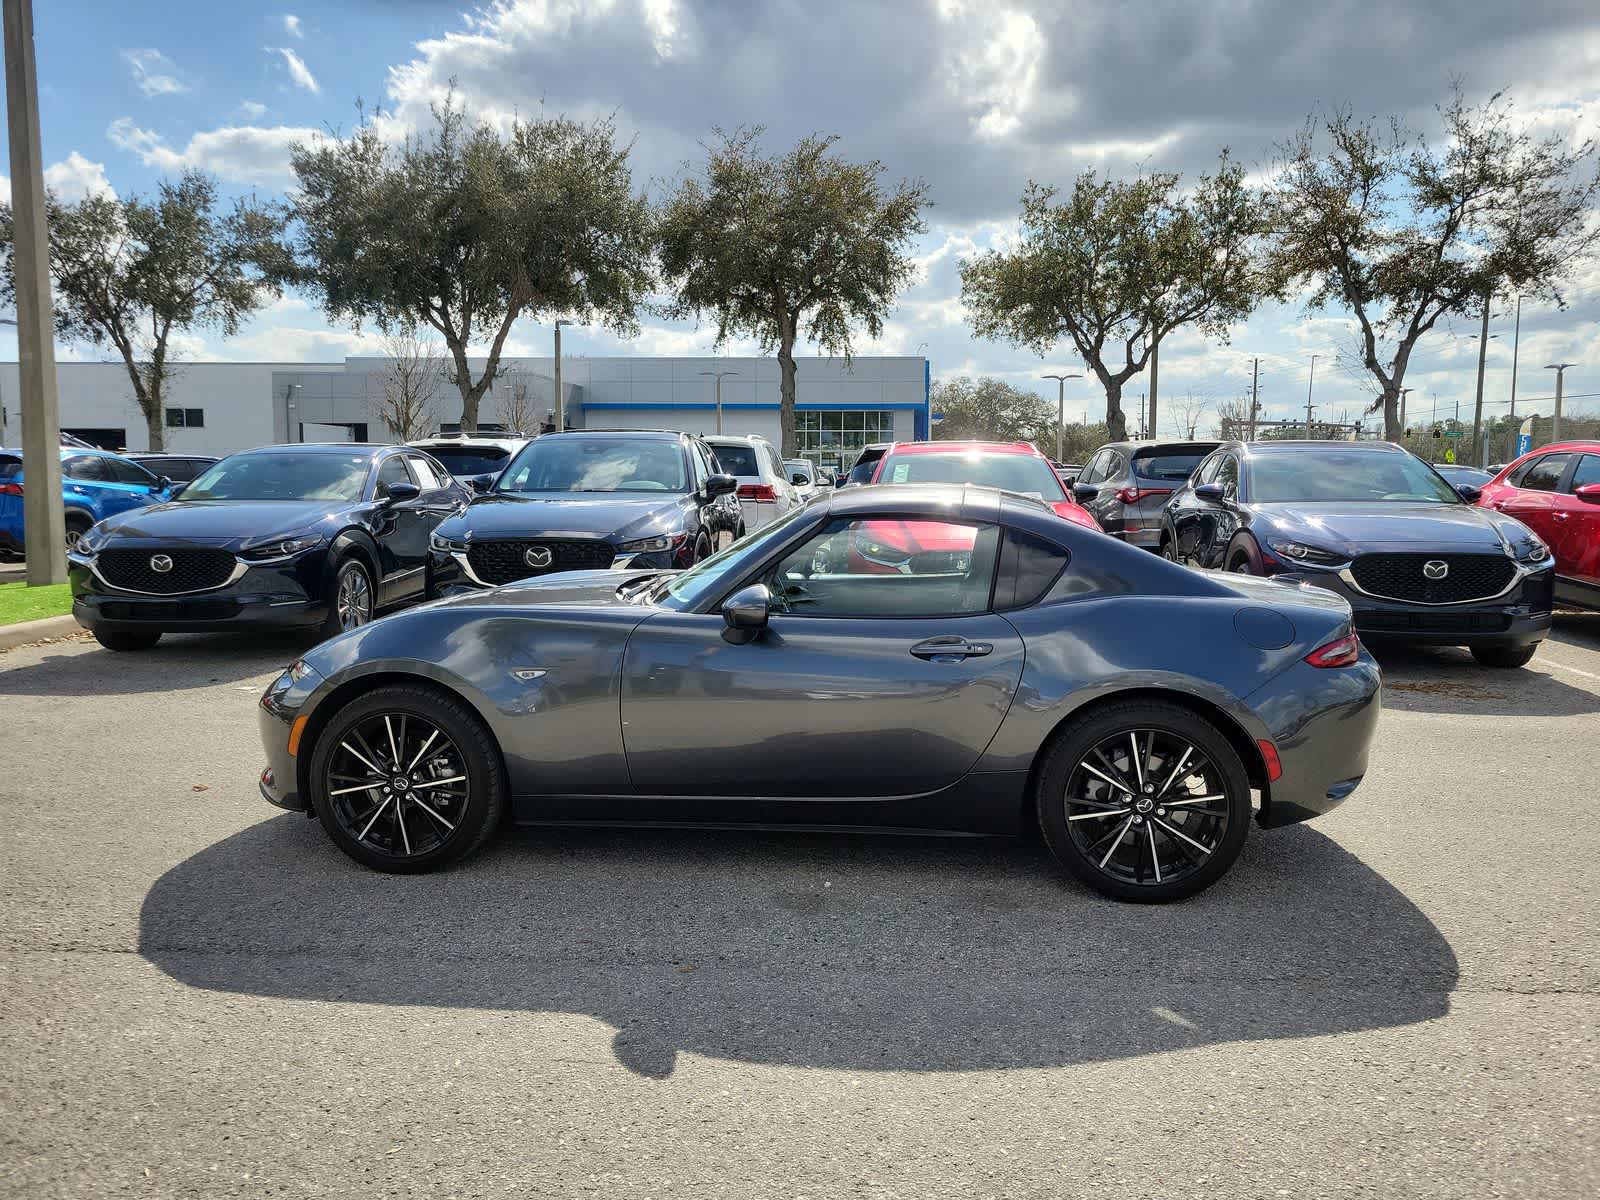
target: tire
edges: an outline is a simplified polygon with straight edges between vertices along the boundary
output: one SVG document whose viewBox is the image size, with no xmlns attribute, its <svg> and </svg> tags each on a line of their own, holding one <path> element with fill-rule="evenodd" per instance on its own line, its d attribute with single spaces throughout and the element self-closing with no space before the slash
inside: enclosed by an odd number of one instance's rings
<svg viewBox="0 0 1600 1200">
<path fill-rule="evenodd" d="M 1057 860 L 1080 882 L 1113 899 L 1160 904 L 1193 896 L 1217 882 L 1242 851 L 1252 813 L 1250 786 L 1244 765 L 1226 737 L 1212 723 L 1181 706 L 1160 701 L 1134 700 L 1107 704 L 1066 725 L 1046 746 L 1036 774 L 1035 805 L 1042 834 Z M 1137 737 L 1144 761 L 1134 765 L 1130 741 Z M 1173 774 L 1194 763 L 1202 764 L 1179 777 Z M 1112 786 L 1107 777 L 1118 778 L 1129 787 Z M 1216 797 L 1202 808 L 1200 797 Z"/>
<path fill-rule="evenodd" d="M 1514 669 L 1524 667 L 1534 656 L 1538 647 L 1536 643 L 1522 646 L 1474 646 L 1470 648 L 1473 657 L 1482 666 L 1500 669 Z"/>
<path fill-rule="evenodd" d="M 501 756 L 491 733 L 473 709 L 456 695 L 422 684 L 395 684 L 373 690 L 343 705 L 323 727 L 312 750 L 309 785 L 312 807 L 334 843 L 352 859 L 375 870 L 398 875 L 436 871 L 477 853 L 501 822 L 506 811 L 508 788 Z M 410 781 L 404 792 L 393 786 L 402 776 Z M 398 754 L 385 744 L 392 735 Z M 425 727 L 435 732 L 431 740 L 422 733 Z M 452 776 L 463 777 L 451 787 Z"/>
<path fill-rule="evenodd" d="M 1176 564 L 1178 561 L 1175 550 L 1175 546 L 1171 539 L 1165 538 L 1161 540 L 1159 553 L 1161 557 L 1167 561 L 1172 562 Z"/>
<path fill-rule="evenodd" d="M 697 564 L 710 556 L 712 550 L 709 536 L 702 531 L 696 541 L 691 565 Z"/>
<path fill-rule="evenodd" d="M 162 632 L 116 632 L 95 630 L 93 635 L 102 647 L 115 652 L 134 652 L 152 649 L 162 638 Z"/>
<path fill-rule="evenodd" d="M 66 516 L 64 542 L 66 550 L 70 552 L 75 549 L 78 541 L 92 526 L 93 522 L 79 515 L 74 514 Z"/>
<path fill-rule="evenodd" d="M 319 631 L 322 638 L 329 638 L 370 623 L 376 608 L 376 595 L 370 573 L 359 559 L 352 556 L 341 559 L 335 571 L 328 599 L 328 613 Z M 363 588 L 366 599 L 364 606 L 358 604 L 358 596 Z M 349 600 L 348 606 L 344 605 L 342 598 Z M 347 587 L 351 593 L 346 596 Z"/>
<path fill-rule="evenodd" d="M 1230 557 L 1227 569 L 1229 573 L 1252 575 L 1258 574 L 1247 551 L 1237 550 Z"/>
</svg>

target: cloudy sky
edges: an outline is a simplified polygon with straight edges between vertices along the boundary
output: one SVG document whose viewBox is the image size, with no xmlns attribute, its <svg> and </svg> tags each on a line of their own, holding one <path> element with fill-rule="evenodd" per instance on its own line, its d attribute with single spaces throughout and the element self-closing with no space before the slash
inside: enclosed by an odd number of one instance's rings
<svg viewBox="0 0 1600 1200">
<path fill-rule="evenodd" d="M 637 186 L 659 193 L 714 127 L 763 124 L 775 149 L 810 131 L 839 134 L 843 154 L 882 160 L 890 176 L 926 178 L 936 205 L 917 251 L 920 272 L 881 340 L 857 352 L 928 353 L 936 376 L 989 373 L 1055 395 L 1039 372 L 1081 369 L 1065 344 L 1052 359 L 970 336 L 959 299 L 958 261 L 1012 235 L 1019 193 L 1029 178 L 1064 184 L 1080 169 L 1204 171 L 1224 146 L 1254 166 L 1317 105 L 1350 104 L 1360 115 L 1397 112 L 1424 130 L 1454 77 L 1476 98 L 1505 87 L 1540 125 L 1600 134 L 1600 9 L 1590 0 L 1489 3 L 1484 0 L 1143 0 L 1138 4 L 1087 0 L 502 0 L 472 11 L 424 0 L 333 0 L 297 7 L 171 0 L 159 4 L 34 0 L 47 182 L 68 197 L 93 189 L 145 192 L 163 175 L 193 164 L 218 174 L 231 188 L 277 194 L 290 186 L 287 147 L 320 131 L 351 127 L 358 97 L 417 123 L 453 81 L 469 106 L 491 119 L 540 111 L 613 116 L 633 143 Z M 1262 396 L 1273 416 L 1304 406 L 1312 354 L 1319 416 L 1362 411 L 1363 383 L 1335 358 L 1349 336 L 1338 313 L 1310 319 L 1292 305 L 1261 310 L 1224 344 L 1181 335 L 1163 346 L 1161 393 L 1168 399 L 1190 392 L 1210 403 L 1248 391 L 1252 358 L 1260 357 Z M 1548 362 L 1569 359 L 1568 394 L 1600 394 L 1600 266 L 1573 280 L 1570 308 L 1523 307 L 1518 408 L 1550 393 Z M 331 360 L 373 345 L 292 296 L 277 303 L 234 339 L 196 338 L 182 348 L 192 359 Z M 1413 361 L 1411 412 L 1470 406 L 1476 374 L 1476 321 L 1431 334 Z M 608 334 L 568 331 L 572 353 L 710 353 L 711 331 L 649 320 L 642 336 L 624 346 Z M 1486 395 L 1502 412 L 1511 387 L 1512 315 L 1496 310 Z M 1069 413 L 1104 409 L 1095 387 L 1074 381 L 1068 388 Z M 512 351 L 547 354 L 548 330 L 525 321 Z M 15 358 L 14 341 L 0 340 L 0 357 Z M 62 353 L 99 358 L 92 347 Z M 1600 396 L 1573 405 L 1600 409 Z"/>
</svg>

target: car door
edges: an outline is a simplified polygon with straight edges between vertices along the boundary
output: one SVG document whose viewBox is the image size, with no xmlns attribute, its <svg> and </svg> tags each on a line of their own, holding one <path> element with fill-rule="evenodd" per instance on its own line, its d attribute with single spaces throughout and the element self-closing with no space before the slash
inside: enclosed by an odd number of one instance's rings
<svg viewBox="0 0 1600 1200">
<path fill-rule="evenodd" d="M 884 799 L 930 792 L 954 783 L 975 764 L 1009 707 L 1021 674 L 1024 646 L 1012 626 L 989 608 L 999 531 L 996 525 L 961 521 L 896 521 L 897 544 L 944 548 L 907 561 L 905 572 L 852 571 L 850 563 L 887 522 L 855 518 L 829 522 L 756 577 L 771 588 L 774 602 L 767 631 L 746 645 L 729 644 L 720 612 L 659 612 L 636 628 L 625 651 L 621 688 L 623 734 L 632 784 L 644 795 L 668 796 Z"/>
<path fill-rule="evenodd" d="M 61 467 L 64 507 L 69 512 L 79 512 L 93 523 L 120 509 L 113 507 L 121 497 L 111 489 L 111 476 L 103 454 L 79 454 L 63 458 Z"/>
<path fill-rule="evenodd" d="M 1196 525 L 1193 557 L 1196 565 L 1211 569 L 1224 569 L 1228 549 L 1241 524 L 1237 505 L 1239 486 L 1239 461 L 1235 455 L 1225 452 L 1218 457 L 1214 472 L 1208 482 L 1223 487 L 1223 499 L 1212 500 L 1196 497 L 1195 521 Z"/>
<path fill-rule="evenodd" d="M 443 466 L 423 454 L 408 454 L 405 459 L 421 491 L 419 499 L 423 525 L 429 535 L 442 520 L 460 510 L 470 500 L 467 492 Z"/>
<path fill-rule="evenodd" d="M 431 531 L 423 493 L 411 500 L 384 504 L 374 515 L 374 534 L 379 550 L 381 579 L 378 588 L 379 604 L 394 603 L 422 590 L 428 549 L 428 536 Z M 381 460 L 375 485 L 375 499 L 382 503 L 390 486 L 398 483 L 419 484 L 410 472 L 405 455 L 391 454 Z"/>
<path fill-rule="evenodd" d="M 1516 482 L 1512 488 L 1495 499 L 1492 506 L 1526 524 L 1554 551 L 1562 539 L 1561 522 L 1556 519 L 1562 508 L 1559 487 L 1574 456 L 1569 452 L 1554 452 L 1532 461 L 1515 476 Z"/>
<path fill-rule="evenodd" d="M 107 454 L 102 460 L 110 478 L 102 500 L 103 516 L 145 507 L 165 500 L 168 494 L 155 474 L 135 462 Z"/>
<path fill-rule="evenodd" d="M 702 524 L 709 532 L 715 548 L 720 549 L 734 541 L 744 512 L 736 493 L 729 493 L 706 499 L 704 490 L 705 480 L 711 475 L 721 473 L 715 454 L 706 443 L 696 441 L 692 445 L 691 460 L 695 478 L 695 493 L 698 498 Z"/>
<path fill-rule="evenodd" d="M 1169 503 L 1168 511 L 1172 526 L 1174 556 L 1178 562 L 1191 563 L 1195 560 L 1195 549 L 1199 528 L 1199 519 L 1203 502 L 1194 495 L 1194 487 L 1213 480 L 1221 455 L 1214 454 L 1200 464 L 1186 484 L 1180 489 Z"/>
<path fill-rule="evenodd" d="M 1579 487 L 1600 484 L 1600 454 L 1582 453 L 1567 472 L 1554 501 L 1558 506 L 1552 518 L 1558 530 L 1556 542 L 1552 544 L 1558 576 L 1591 589 L 1600 589 L 1600 505 L 1579 498 L 1576 494 Z M 1586 605 L 1600 601 L 1600 592 L 1579 596 Z"/>
</svg>

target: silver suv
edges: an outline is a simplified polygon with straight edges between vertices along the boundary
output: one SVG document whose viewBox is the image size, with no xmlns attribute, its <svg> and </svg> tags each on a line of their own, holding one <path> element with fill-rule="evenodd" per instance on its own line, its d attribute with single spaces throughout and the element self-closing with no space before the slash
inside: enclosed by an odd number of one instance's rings
<svg viewBox="0 0 1600 1200">
<path fill-rule="evenodd" d="M 415 440 L 408 443 L 430 455 L 445 467 L 456 480 L 477 490 L 487 490 L 487 485 L 474 482 L 487 477 L 489 485 L 530 439 L 525 437 L 454 433 Z"/>
<path fill-rule="evenodd" d="M 737 495 L 743 512 L 745 531 L 751 533 L 804 503 L 774 445 L 761 435 L 740 436 L 708 435 L 701 439 L 712 448 L 723 471 L 738 479 Z"/>
<path fill-rule="evenodd" d="M 1163 510 L 1175 491 L 1182 488 L 1198 464 L 1220 444 L 1215 441 L 1126 441 L 1103 446 L 1090 458 L 1074 482 L 1073 490 L 1078 502 L 1096 518 L 1105 532 L 1128 543 L 1159 552 Z"/>
</svg>

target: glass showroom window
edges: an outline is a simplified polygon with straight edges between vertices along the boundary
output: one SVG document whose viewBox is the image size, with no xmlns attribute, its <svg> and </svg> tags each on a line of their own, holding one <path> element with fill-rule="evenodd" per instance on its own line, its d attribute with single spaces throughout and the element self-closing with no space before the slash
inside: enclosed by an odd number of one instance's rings
<svg viewBox="0 0 1600 1200">
<path fill-rule="evenodd" d="M 796 412 L 796 433 L 799 455 L 810 460 L 818 466 L 839 470 L 853 464 L 864 446 L 870 443 L 892 441 L 894 436 L 894 413 L 889 410 L 802 410 Z"/>
</svg>

